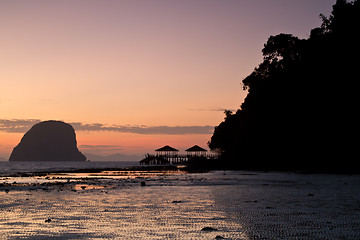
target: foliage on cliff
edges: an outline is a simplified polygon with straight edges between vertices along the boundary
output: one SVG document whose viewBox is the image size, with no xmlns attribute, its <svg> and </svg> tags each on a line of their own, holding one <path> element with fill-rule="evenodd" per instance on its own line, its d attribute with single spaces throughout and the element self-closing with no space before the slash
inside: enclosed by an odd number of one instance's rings
<svg viewBox="0 0 360 240">
<path fill-rule="evenodd" d="M 311 171 L 352 171 L 357 164 L 354 159 L 358 159 L 355 130 L 359 106 L 359 97 L 357 85 L 360 79 L 359 71 L 360 41 L 360 0 L 349 3 L 344 0 L 338 0 L 334 6 L 330 17 L 320 16 L 323 22 L 321 26 L 312 30 L 309 39 L 300 39 L 290 34 L 280 34 L 269 38 L 262 51 L 263 55 L 263 62 L 247 77 L 242 81 L 244 89 L 249 91 L 240 109 L 233 113 L 229 111 L 225 112 L 225 120 L 218 125 L 215 129 L 209 145 L 210 149 L 219 151 L 228 166 L 240 168 L 302 170 Z"/>
</svg>

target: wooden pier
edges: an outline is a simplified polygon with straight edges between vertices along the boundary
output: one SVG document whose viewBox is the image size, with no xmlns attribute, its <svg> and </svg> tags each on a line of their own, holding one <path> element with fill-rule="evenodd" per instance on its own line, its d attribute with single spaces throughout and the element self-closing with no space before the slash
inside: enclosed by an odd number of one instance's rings
<svg viewBox="0 0 360 240">
<path fill-rule="evenodd" d="M 213 160 L 218 158 L 218 154 L 208 154 L 206 150 L 196 145 L 186 150 L 186 154 L 178 154 L 179 150 L 176 149 L 169 146 L 165 146 L 159 149 L 155 150 L 157 154 L 146 154 L 144 159 L 140 160 L 140 165 L 187 165 L 190 161 L 207 160 Z"/>
<path fill-rule="evenodd" d="M 150 154 L 146 154 L 144 159 L 140 161 L 140 165 L 185 165 L 190 161 L 200 159 L 204 160 L 205 159 L 211 160 L 213 159 L 217 159 L 219 155 L 215 154 L 208 154 L 200 156 L 196 156 L 183 154 L 174 155 L 174 156 L 154 155 Z"/>
</svg>

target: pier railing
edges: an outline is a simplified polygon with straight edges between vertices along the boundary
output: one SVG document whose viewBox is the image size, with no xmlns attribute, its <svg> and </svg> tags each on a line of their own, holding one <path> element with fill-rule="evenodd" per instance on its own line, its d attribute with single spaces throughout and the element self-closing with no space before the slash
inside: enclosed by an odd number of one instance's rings
<svg viewBox="0 0 360 240">
<path fill-rule="evenodd" d="M 140 164 L 147 165 L 152 165 L 177 164 L 184 164 L 188 163 L 189 160 L 200 159 L 209 159 L 209 160 L 218 158 L 218 154 L 213 153 L 215 154 L 146 154 L 144 159 L 140 162 Z"/>
</svg>

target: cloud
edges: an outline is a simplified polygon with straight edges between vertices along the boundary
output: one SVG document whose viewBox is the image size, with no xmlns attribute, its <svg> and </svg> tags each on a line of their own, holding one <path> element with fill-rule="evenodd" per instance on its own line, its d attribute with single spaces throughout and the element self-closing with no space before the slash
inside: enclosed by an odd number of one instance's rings
<svg viewBox="0 0 360 240">
<path fill-rule="evenodd" d="M 99 151 L 108 150 L 122 150 L 124 149 L 123 146 L 113 145 L 79 145 L 78 147 L 83 150 L 101 150 Z"/>
<path fill-rule="evenodd" d="M 175 135 L 198 134 L 211 134 L 213 130 L 214 126 L 157 126 L 135 125 L 109 125 L 97 123 L 91 124 L 84 123 L 78 122 L 68 123 L 71 124 L 77 132 L 82 131 L 106 131 L 124 133 L 144 134 L 167 135 Z M 35 124 L 41 122 L 41 120 L 35 119 L 14 119 L 10 120 L 4 119 L 0 119 L 0 131 L 5 132 L 19 133 L 23 133 L 27 131 Z"/>
<path fill-rule="evenodd" d="M 214 126 L 156 126 L 134 125 L 106 125 L 97 123 L 93 124 L 77 123 L 69 123 L 78 131 L 108 131 L 124 133 L 147 134 L 156 134 L 173 135 L 196 134 L 208 134 L 212 133 Z"/>
<path fill-rule="evenodd" d="M 220 112 L 224 112 L 228 110 L 233 111 L 231 112 L 237 111 L 233 109 L 219 108 L 196 108 L 194 109 L 187 109 L 185 110 L 192 111 L 205 111 Z"/>
<path fill-rule="evenodd" d="M 0 119 L 0 131 L 4 132 L 21 133 L 25 132 L 31 128 L 31 127 L 37 123 L 41 122 L 41 120 L 35 119 L 14 119 L 10 120 L 4 119 Z"/>
</svg>

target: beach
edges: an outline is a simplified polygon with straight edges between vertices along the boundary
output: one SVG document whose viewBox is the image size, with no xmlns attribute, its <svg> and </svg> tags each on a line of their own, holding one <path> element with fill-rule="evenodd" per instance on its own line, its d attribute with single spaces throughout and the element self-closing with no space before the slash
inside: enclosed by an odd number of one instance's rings
<svg viewBox="0 0 360 240">
<path fill-rule="evenodd" d="M 222 239 L 360 239 L 360 176 L 342 175 L 252 172 L 248 171 L 216 171 L 205 173 L 189 173 L 182 171 L 117 171 L 82 172 L 69 171 L 43 174 L 16 174 L 0 177 L 0 235 L 2 239 Z"/>
</svg>

